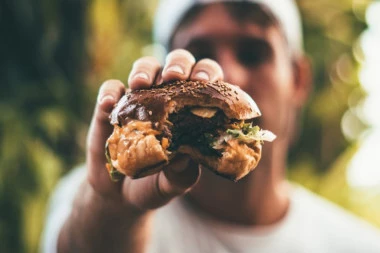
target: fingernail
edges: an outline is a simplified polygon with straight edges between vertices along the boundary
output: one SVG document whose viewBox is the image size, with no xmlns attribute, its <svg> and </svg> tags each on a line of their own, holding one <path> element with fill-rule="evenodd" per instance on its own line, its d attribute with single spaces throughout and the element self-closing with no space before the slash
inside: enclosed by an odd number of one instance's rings
<svg viewBox="0 0 380 253">
<path fill-rule="evenodd" d="M 147 73 L 143 72 L 139 72 L 133 75 L 133 79 L 137 78 L 147 80 L 149 80 L 149 75 Z"/>
<path fill-rule="evenodd" d="M 109 100 L 110 102 L 114 102 L 115 100 L 115 98 L 111 95 L 106 95 L 98 98 L 98 102 L 99 104 L 103 104 L 105 101 Z"/>
<path fill-rule="evenodd" d="M 200 71 L 196 73 L 195 76 L 197 79 L 207 80 L 207 82 L 210 78 L 208 74 L 209 73 L 207 73 L 204 71 Z"/>
<path fill-rule="evenodd" d="M 167 72 L 173 72 L 181 74 L 184 74 L 184 70 L 178 65 L 174 65 L 170 66 L 167 68 L 166 69 Z"/>
</svg>

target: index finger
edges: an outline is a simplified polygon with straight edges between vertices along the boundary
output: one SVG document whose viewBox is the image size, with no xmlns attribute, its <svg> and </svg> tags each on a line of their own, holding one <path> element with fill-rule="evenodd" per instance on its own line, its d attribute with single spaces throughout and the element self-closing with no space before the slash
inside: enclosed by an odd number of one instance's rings
<svg viewBox="0 0 380 253">
<path fill-rule="evenodd" d="M 161 66 L 159 62 L 156 58 L 149 56 L 145 56 L 135 61 L 135 63 L 134 63 L 128 79 L 128 84 L 129 86 L 132 90 L 144 88 L 148 88 L 152 86 L 154 81 L 160 70 Z"/>
<path fill-rule="evenodd" d="M 124 94 L 125 90 L 124 84 L 117 80 L 108 80 L 103 84 L 99 90 L 99 93 L 92 120 L 87 137 L 87 150 L 86 163 L 88 170 L 88 178 L 91 185 L 97 190 L 104 193 L 114 188 L 110 179 L 106 168 L 105 145 L 107 138 L 111 135 L 113 128 L 109 121 L 109 117 L 114 105 L 120 98 Z"/>
</svg>

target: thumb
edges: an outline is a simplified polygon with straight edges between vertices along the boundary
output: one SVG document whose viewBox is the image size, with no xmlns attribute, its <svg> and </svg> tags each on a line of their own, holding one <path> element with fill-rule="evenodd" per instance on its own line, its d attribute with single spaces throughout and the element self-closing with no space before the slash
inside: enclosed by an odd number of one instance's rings
<svg viewBox="0 0 380 253">
<path fill-rule="evenodd" d="M 106 168 L 105 145 L 107 138 L 111 135 L 113 128 L 109 122 L 109 116 L 115 104 L 125 92 L 125 87 L 119 80 L 108 80 L 100 87 L 97 101 L 87 138 L 87 147 L 86 164 L 89 183 L 93 186 L 95 190 L 99 190 L 103 192 L 107 191 L 110 189 L 115 188 L 115 184 L 110 179 Z"/>
<path fill-rule="evenodd" d="M 200 176 L 200 169 L 198 164 L 197 164 L 186 155 L 177 155 L 164 170 L 159 173 L 141 179 L 133 180 L 127 180 L 124 182 L 123 191 L 127 198 L 128 202 L 142 210 L 155 209 L 166 204 L 174 198 L 183 194 L 190 190 L 197 182 Z"/>
</svg>

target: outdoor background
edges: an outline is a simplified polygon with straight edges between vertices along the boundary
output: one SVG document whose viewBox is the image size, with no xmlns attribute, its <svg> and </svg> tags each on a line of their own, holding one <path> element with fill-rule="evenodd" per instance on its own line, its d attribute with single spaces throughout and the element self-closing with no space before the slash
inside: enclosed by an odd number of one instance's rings
<svg viewBox="0 0 380 253">
<path fill-rule="evenodd" d="M 142 55 L 152 53 L 151 38 L 151 23 L 156 0 L 55 0 L 1 0 L 0 6 L 0 253 L 37 252 L 49 195 L 58 179 L 75 166 L 83 162 L 85 138 L 98 88 L 103 81 L 110 78 L 126 80 L 133 61 Z M 315 86 L 313 95 L 304 114 L 303 131 L 290 156 L 288 175 L 291 180 L 305 186 L 380 227 L 380 158 L 379 89 L 380 51 L 376 45 L 380 45 L 380 2 L 368 0 L 343 0 L 339 1 L 323 0 L 299 0 L 304 20 L 305 46 L 313 65 Z"/>
</svg>

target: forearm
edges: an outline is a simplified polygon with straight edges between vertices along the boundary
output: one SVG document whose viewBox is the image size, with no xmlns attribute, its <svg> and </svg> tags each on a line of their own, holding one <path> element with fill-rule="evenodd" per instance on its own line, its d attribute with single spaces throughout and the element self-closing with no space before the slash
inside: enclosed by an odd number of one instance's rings
<svg viewBox="0 0 380 253">
<path fill-rule="evenodd" d="M 73 209 L 71 214 L 65 223 L 60 233 L 58 241 L 58 252 L 144 252 L 149 238 L 151 213 L 142 213 L 135 209 L 126 206 L 115 200 L 108 201 L 96 194 L 88 184 L 84 184 L 74 203 Z"/>
</svg>

